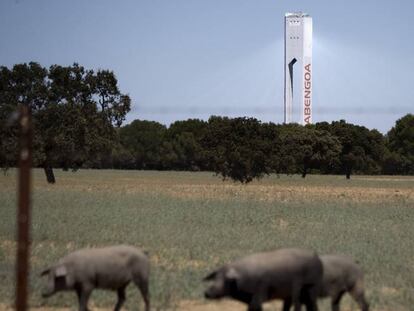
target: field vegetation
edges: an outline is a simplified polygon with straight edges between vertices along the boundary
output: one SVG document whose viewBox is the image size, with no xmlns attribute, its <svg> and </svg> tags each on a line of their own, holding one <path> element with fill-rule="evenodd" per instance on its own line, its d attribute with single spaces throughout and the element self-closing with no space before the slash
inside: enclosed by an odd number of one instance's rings
<svg viewBox="0 0 414 311">
<path fill-rule="evenodd" d="M 79 248 L 124 243 L 142 247 L 150 252 L 152 266 L 151 289 L 154 310 L 244 310 L 241 305 L 223 302 L 217 304 L 204 301 L 202 278 L 211 269 L 236 258 L 254 252 L 289 246 L 296 246 L 314 249 L 321 253 L 342 253 L 351 255 L 360 262 L 366 272 L 367 295 L 373 310 L 412 310 L 414 303 L 414 177 L 356 176 L 348 181 L 342 176 L 327 176 L 309 175 L 305 180 L 299 176 L 270 176 L 246 185 L 221 180 L 209 173 L 94 170 L 81 170 L 75 173 L 56 171 L 58 183 L 52 185 L 45 182 L 42 170 L 34 170 L 33 201 L 30 295 L 30 307 L 76 308 L 75 293 L 61 293 L 46 301 L 40 295 L 42 284 L 39 272 L 65 254 Z M 3 307 L 12 306 L 14 297 L 14 279 L 16 208 L 16 170 L 9 170 L 6 175 L 0 174 L 0 303 Z M 112 308 L 115 301 L 115 294 L 95 290 L 92 296 L 92 308 Z M 130 310 L 142 309 L 143 304 L 136 288 L 130 285 L 127 296 L 126 308 Z M 356 310 L 356 305 L 347 297 L 343 302 L 346 310 Z M 329 303 L 323 302 L 320 309 L 329 311 Z M 280 305 L 268 305 L 267 310 L 278 310 Z"/>
</svg>

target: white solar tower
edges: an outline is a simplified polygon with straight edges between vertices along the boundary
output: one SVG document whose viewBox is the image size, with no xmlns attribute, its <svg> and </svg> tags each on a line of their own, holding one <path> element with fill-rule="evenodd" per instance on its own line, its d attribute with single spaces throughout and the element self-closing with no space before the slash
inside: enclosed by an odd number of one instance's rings
<svg viewBox="0 0 414 311">
<path fill-rule="evenodd" d="M 307 13 L 287 13 L 285 16 L 285 61 L 284 118 L 284 123 L 300 123 L 304 125 L 312 122 L 312 19 Z M 293 113 L 293 106 L 301 108 L 301 114 L 297 115 Z M 299 85 L 293 85 L 298 81 Z"/>
</svg>

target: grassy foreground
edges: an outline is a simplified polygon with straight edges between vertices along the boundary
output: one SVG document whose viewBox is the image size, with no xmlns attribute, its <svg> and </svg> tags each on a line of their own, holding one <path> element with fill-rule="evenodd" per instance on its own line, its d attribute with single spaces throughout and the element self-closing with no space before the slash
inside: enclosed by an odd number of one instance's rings
<svg viewBox="0 0 414 311">
<path fill-rule="evenodd" d="M 74 173 L 57 171 L 57 185 L 47 185 L 42 171 L 34 170 L 34 178 L 31 269 L 31 306 L 77 307 L 74 294 L 59 294 L 46 301 L 39 297 L 43 281 L 38 277 L 39 271 L 70 251 L 83 247 L 125 243 L 142 247 L 150 252 L 152 265 L 151 292 L 154 309 L 163 310 L 177 306 L 183 301 L 194 300 L 203 302 L 202 294 L 204 286 L 200 280 L 210 270 L 230 260 L 254 252 L 289 246 L 296 246 L 314 249 L 321 253 L 342 253 L 351 255 L 360 262 L 366 272 L 367 296 L 374 310 L 412 310 L 414 303 L 414 177 L 384 177 L 354 176 L 350 181 L 341 176 L 307 176 L 305 180 L 297 176 L 272 176 L 246 186 L 224 181 L 208 173 L 125 171 L 103 171 L 85 170 Z M 16 171 L 12 170 L 6 175 L 0 174 L 0 305 L 12 305 L 14 297 L 14 286 L 16 186 Z M 112 308 L 116 295 L 96 290 L 92 296 L 92 305 Z M 130 310 L 142 309 L 142 301 L 136 289 L 130 284 L 125 307 Z M 356 305 L 347 297 L 342 304 L 356 311 Z M 321 304 L 321 310 L 330 310 L 326 301 Z"/>
</svg>

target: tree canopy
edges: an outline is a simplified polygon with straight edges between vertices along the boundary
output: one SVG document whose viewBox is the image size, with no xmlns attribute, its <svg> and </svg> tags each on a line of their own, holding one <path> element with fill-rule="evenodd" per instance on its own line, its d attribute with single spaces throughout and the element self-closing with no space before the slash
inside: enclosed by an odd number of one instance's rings
<svg viewBox="0 0 414 311">
<path fill-rule="evenodd" d="M 35 131 L 34 140 L 34 165 L 44 168 L 49 182 L 54 182 L 53 167 L 61 167 L 65 169 L 77 169 L 88 160 L 110 151 L 116 139 L 115 127 L 119 127 L 125 119 L 126 114 L 130 109 L 131 102 L 129 96 L 121 93 L 117 85 L 117 80 L 113 72 L 106 70 L 87 70 L 76 63 L 71 66 L 65 66 L 53 65 L 48 69 L 41 67 L 38 63 L 32 62 L 28 64 L 19 64 L 10 69 L 6 67 L 0 67 L 0 117 L 1 124 L 5 125 L 8 117 L 21 104 L 29 105 L 32 113 Z M 2 144 L 1 153 L 7 164 L 13 166 L 16 152 L 17 130 L 16 126 L 10 127 L 2 126 L 0 134 Z"/>
<path fill-rule="evenodd" d="M 400 130 L 400 123 L 411 129 L 410 122 L 397 121 L 398 132 L 394 129 L 385 137 L 378 131 L 344 121 L 322 122 L 311 125 L 303 126 L 296 124 L 283 124 L 263 123 L 253 118 L 233 118 L 213 116 L 207 122 L 193 119 L 175 122 L 168 127 L 157 123 L 161 132 L 156 139 L 150 139 L 148 144 L 140 144 L 142 152 L 149 154 L 158 164 L 153 164 L 153 168 L 165 170 L 205 170 L 215 172 L 223 177 L 246 183 L 270 173 L 283 174 L 300 174 L 304 177 L 309 173 L 334 174 L 344 174 L 348 179 L 353 174 L 411 174 L 410 150 L 405 140 L 413 141 L 412 137 L 401 138 L 403 143 L 398 144 L 394 133 L 403 133 L 407 136 L 410 130 Z M 152 137 L 142 130 L 136 130 L 132 135 Z M 124 143 L 123 148 L 133 150 L 134 143 Z M 128 125 L 121 129 L 121 141 L 125 142 L 123 138 L 124 130 Z M 154 149 L 150 146 L 155 142 L 158 147 Z M 390 143 L 400 147 L 389 147 Z M 154 150 L 159 150 L 154 158 Z M 149 122 L 136 120 L 141 123 Z"/>
<path fill-rule="evenodd" d="M 209 165 L 213 171 L 223 176 L 223 178 L 230 178 L 245 183 L 252 181 L 255 178 L 260 178 L 265 174 L 270 172 L 270 167 L 267 165 L 266 156 L 269 150 L 271 142 L 265 139 L 265 129 L 258 120 L 251 118 L 239 118 L 231 119 L 224 117 L 210 117 L 208 124 L 208 128 L 202 141 L 202 145 Z"/>
<path fill-rule="evenodd" d="M 244 117 L 234 118 L 213 116 L 207 121 L 192 119 L 177 121 L 167 126 L 155 121 L 137 120 L 122 126 L 131 107 L 131 101 L 128 95 L 121 93 L 115 74 L 109 70 L 91 70 L 77 64 L 66 66 L 55 65 L 45 68 L 34 62 L 16 65 L 11 68 L 0 66 L 0 167 L 16 166 L 17 150 L 17 126 L 9 121 L 19 105 L 25 104 L 29 106 L 33 115 L 34 127 L 33 157 L 35 166 L 44 168 L 48 181 L 54 182 L 53 168 L 59 168 L 76 170 L 81 167 L 90 168 L 103 168 L 165 170 L 212 171 L 224 178 L 246 183 L 268 174 L 301 174 L 304 178 L 310 173 L 333 174 L 344 174 L 348 179 L 353 174 L 414 174 L 414 115 L 408 114 L 396 121 L 395 126 L 384 136 L 380 132 L 342 120 L 309 125 L 264 123 L 254 118 Z"/>
<path fill-rule="evenodd" d="M 408 114 L 407 115 L 397 120 L 395 126 L 388 132 L 386 136 L 389 152 L 386 157 L 384 165 L 385 165 L 388 173 L 392 173 L 394 170 L 397 173 L 402 173 L 407 172 L 410 174 L 414 174 L 414 114 Z"/>
<path fill-rule="evenodd" d="M 348 180 L 353 172 L 363 172 L 366 174 L 377 174 L 381 172 L 381 167 L 380 163 L 385 151 L 385 143 L 383 135 L 376 130 L 370 130 L 365 127 L 348 123 L 344 120 L 335 121 L 330 124 L 326 122 L 318 123 L 314 125 L 316 129 L 322 129 L 328 132 L 339 140 L 341 147 L 341 149 L 336 167 L 333 168 L 332 172 L 337 173 L 345 173 Z"/>
</svg>

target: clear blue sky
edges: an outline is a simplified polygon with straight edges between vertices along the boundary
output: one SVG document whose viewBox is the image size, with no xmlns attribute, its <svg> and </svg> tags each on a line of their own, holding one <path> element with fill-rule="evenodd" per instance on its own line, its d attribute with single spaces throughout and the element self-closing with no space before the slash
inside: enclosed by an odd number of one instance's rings
<svg viewBox="0 0 414 311">
<path fill-rule="evenodd" d="M 393 126 L 396 119 L 414 110 L 414 0 L 381 1 L 377 0 L 302 0 L 111 0 L 0 0 L 0 65 L 11 66 L 16 63 L 36 61 L 45 66 L 53 64 L 71 65 L 74 61 L 93 69 L 103 68 L 113 70 L 117 75 L 122 92 L 128 93 L 134 103 L 127 120 L 142 119 L 154 120 L 167 124 L 175 120 L 194 118 L 206 119 L 211 115 L 252 116 L 264 121 L 283 122 L 283 18 L 285 12 L 296 11 L 308 12 L 313 18 L 314 30 L 313 68 L 314 72 L 314 121 L 329 121 L 342 119 L 386 132 Z"/>
</svg>

